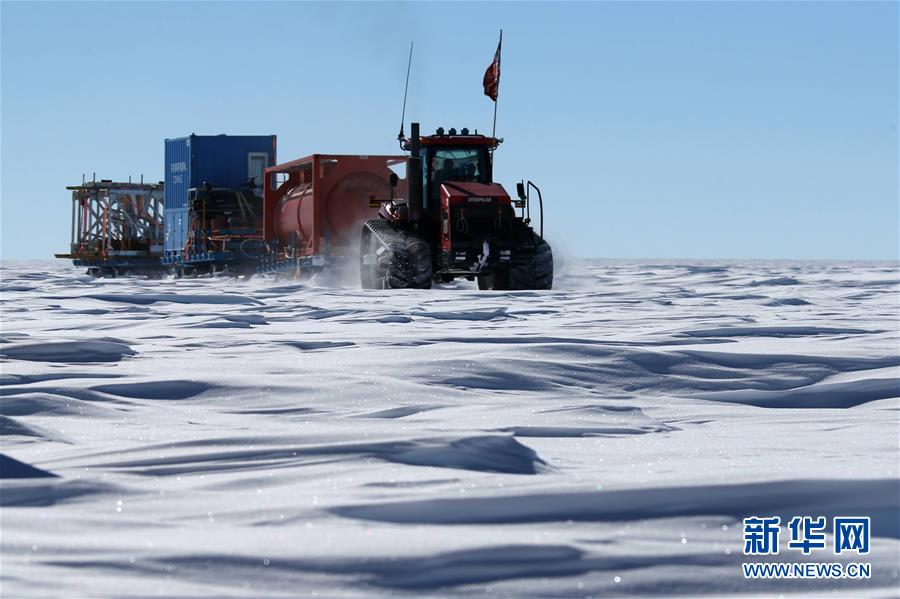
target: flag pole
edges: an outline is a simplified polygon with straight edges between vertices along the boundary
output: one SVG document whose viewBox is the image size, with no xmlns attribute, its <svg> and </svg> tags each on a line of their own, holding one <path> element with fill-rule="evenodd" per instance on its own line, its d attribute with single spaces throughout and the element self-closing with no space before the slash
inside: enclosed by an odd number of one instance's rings
<svg viewBox="0 0 900 599">
<path fill-rule="evenodd" d="M 493 114 L 493 120 L 492 137 L 496 138 L 496 127 L 497 109 L 497 105 L 498 101 L 496 99 L 495 102 Z M 499 99 L 499 94 L 498 97 Z"/>
<path fill-rule="evenodd" d="M 494 101 L 493 128 L 492 126 L 492 138 L 496 139 L 496 130 L 497 108 L 499 100 L 499 76 L 497 82 L 497 97 Z M 498 46 L 497 67 L 498 73 L 500 69 L 502 58 L 502 28 L 500 31 L 500 37 Z M 491 159 L 493 159 L 493 155 L 496 144 L 491 150 Z"/>
</svg>

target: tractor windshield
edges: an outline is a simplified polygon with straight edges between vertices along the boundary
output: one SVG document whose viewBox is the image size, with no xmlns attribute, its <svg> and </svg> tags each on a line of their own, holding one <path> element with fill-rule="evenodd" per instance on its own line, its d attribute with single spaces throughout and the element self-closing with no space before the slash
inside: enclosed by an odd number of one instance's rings
<svg viewBox="0 0 900 599">
<path fill-rule="evenodd" d="M 482 182 L 486 182 L 486 170 L 484 166 L 484 148 L 444 148 L 434 150 L 431 159 L 431 173 L 433 182 L 438 185 L 445 181 Z"/>
</svg>

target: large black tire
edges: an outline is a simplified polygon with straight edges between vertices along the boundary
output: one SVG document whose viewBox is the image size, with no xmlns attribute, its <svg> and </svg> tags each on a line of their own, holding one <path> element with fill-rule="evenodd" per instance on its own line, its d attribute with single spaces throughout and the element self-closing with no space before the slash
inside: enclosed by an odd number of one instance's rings
<svg viewBox="0 0 900 599">
<path fill-rule="evenodd" d="M 361 285 L 363 289 L 380 289 L 384 287 L 380 282 L 380 276 L 376 259 L 376 252 L 379 245 L 367 223 L 362 230 L 360 249 L 360 269 Z"/>
<path fill-rule="evenodd" d="M 432 283 L 432 260 L 430 247 L 427 242 L 410 232 L 391 227 L 387 222 L 378 220 L 369 220 L 364 227 L 361 264 L 361 281 L 364 288 L 397 289 L 411 288 L 420 289 L 429 289 Z"/>
<path fill-rule="evenodd" d="M 548 290 L 552 288 L 553 278 L 553 257 L 550 245 L 537 234 L 533 234 L 535 243 L 534 251 L 528 260 L 515 263 L 510 267 L 508 281 L 508 290 Z"/>
</svg>

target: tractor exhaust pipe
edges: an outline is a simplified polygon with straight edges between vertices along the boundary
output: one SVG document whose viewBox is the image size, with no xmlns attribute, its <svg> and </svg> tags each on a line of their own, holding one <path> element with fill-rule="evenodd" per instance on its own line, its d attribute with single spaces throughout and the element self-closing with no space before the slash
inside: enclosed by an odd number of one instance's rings
<svg viewBox="0 0 900 599">
<path fill-rule="evenodd" d="M 420 130 L 419 123 L 413 122 L 411 125 L 410 156 L 407 160 L 407 177 L 408 197 L 407 201 L 409 220 L 413 222 L 417 222 L 421 220 L 423 216 L 423 196 L 422 165 L 420 155 Z"/>
<path fill-rule="evenodd" d="M 415 157 L 419 157 L 420 145 L 420 127 L 419 123 L 413 122 L 411 125 L 411 130 L 410 149 L 411 155 Z"/>
</svg>

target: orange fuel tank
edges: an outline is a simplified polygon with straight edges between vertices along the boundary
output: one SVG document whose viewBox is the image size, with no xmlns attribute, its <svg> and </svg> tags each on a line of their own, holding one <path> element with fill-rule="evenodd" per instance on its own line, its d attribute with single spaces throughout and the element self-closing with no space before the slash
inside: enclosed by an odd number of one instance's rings
<svg viewBox="0 0 900 599">
<path fill-rule="evenodd" d="M 269 180 L 265 195 L 265 235 L 267 240 L 275 240 L 282 247 L 291 246 L 301 255 L 344 253 L 358 241 L 363 222 L 377 216 L 378 208 L 374 201 L 390 198 L 391 191 L 389 180 L 392 166 L 405 163 L 405 156 L 313 155 L 305 158 L 269 168 L 266 172 Z M 405 180 L 393 190 L 396 197 L 405 197 Z"/>
</svg>

